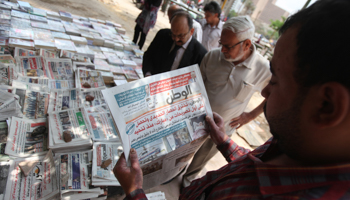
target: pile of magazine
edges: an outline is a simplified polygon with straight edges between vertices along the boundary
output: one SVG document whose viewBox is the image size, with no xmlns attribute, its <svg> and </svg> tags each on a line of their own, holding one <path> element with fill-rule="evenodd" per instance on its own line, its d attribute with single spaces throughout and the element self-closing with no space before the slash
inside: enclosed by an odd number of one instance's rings
<svg viewBox="0 0 350 200">
<path fill-rule="evenodd" d="M 107 192 L 101 186 L 120 186 L 112 171 L 123 150 L 117 127 L 110 110 L 101 91 L 107 88 L 143 78 L 141 66 L 143 53 L 125 34 L 125 30 L 120 25 L 113 22 L 79 16 L 63 11 L 49 11 L 33 7 L 28 2 L 11 0 L 13 1 L 0 1 L 0 162 L 0 172 L 1 180 L 0 199 L 102 199 L 106 198 Z"/>
</svg>

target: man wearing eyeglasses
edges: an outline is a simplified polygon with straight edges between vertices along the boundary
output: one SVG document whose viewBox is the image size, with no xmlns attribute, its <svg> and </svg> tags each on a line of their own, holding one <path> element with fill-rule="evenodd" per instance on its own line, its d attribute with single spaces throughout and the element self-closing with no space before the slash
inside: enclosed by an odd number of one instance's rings
<svg viewBox="0 0 350 200">
<path fill-rule="evenodd" d="M 271 75 L 269 68 L 269 62 L 258 53 L 252 43 L 252 39 L 255 31 L 255 27 L 248 16 L 238 16 L 230 19 L 224 24 L 219 43 L 222 49 L 215 49 L 207 53 L 203 59 L 200 67 L 203 79 L 212 109 L 215 112 L 222 116 L 224 120 L 224 126 L 227 134 L 231 136 L 235 130 L 255 118 L 263 112 L 264 101 L 256 108 L 247 114 L 244 111 L 250 99 L 254 92 L 261 92 L 263 88 L 267 85 Z M 183 178 L 183 185 L 187 187 L 205 165 L 218 151 L 211 139 L 208 139 L 197 152 L 186 173 Z"/>
<path fill-rule="evenodd" d="M 145 76 L 148 76 L 165 72 L 189 66 L 195 64 L 200 65 L 203 58 L 207 51 L 196 39 L 192 37 L 194 30 L 192 26 L 193 24 L 193 20 L 191 16 L 186 12 L 182 11 L 175 13 L 171 21 L 171 29 L 163 29 L 159 31 L 146 52 L 145 52 L 143 60 L 143 72 Z"/>
</svg>

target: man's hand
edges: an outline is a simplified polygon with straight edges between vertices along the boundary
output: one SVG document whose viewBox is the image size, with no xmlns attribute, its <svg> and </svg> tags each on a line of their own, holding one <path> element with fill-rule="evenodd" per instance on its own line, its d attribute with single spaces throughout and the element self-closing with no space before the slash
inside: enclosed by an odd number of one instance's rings
<svg viewBox="0 0 350 200">
<path fill-rule="evenodd" d="M 213 113 L 214 121 L 211 117 L 207 116 L 206 119 L 206 121 L 209 126 L 209 131 L 211 138 L 216 145 L 219 145 L 223 143 L 228 139 L 228 135 L 225 132 L 224 126 L 224 122 L 221 116 L 214 112 Z"/>
<path fill-rule="evenodd" d="M 130 155 L 131 167 L 128 167 L 127 164 L 125 157 L 123 153 L 116 164 L 113 170 L 113 173 L 120 183 L 126 195 L 130 194 L 133 191 L 137 189 L 142 189 L 143 180 L 143 176 L 142 171 L 139 164 L 137 155 L 136 150 L 132 148 L 129 155 Z"/>
<path fill-rule="evenodd" d="M 254 119 L 254 117 L 249 113 L 243 112 L 240 116 L 235 118 L 231 119 L 231 121 L 229 125 L 233 128 L 239 129 L 237 128 L 239 128 L 245 124 L 249 123 L 250 121 Z"/>
</svg>

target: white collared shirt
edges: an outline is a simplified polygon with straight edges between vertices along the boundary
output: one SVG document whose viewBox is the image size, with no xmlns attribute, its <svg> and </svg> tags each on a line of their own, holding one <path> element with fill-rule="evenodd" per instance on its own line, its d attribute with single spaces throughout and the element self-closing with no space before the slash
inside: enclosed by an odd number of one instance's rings
<svg viewBox="0 0 350 200">
<path fill-rule="evenodd" d="M 200 23 L 193 19 L 193 25 L 194 31 L 193 35 L 195 39 L 196 38 L 199 43 L 203 42 L 202 41 L 202 37 L 203 33 L 202 27 Z"/>
<path fill-rule="evenodd" d="M 229 126 L 230 120 L 241 115 L 244 111 L 251 97 L 256 91 L 261 92 L 263 88 L 267 85 L 270 79 L 271 75 L 269 68 L 269 61 L 259 54 L 256 50 L 254 44 L 253 46 L 252 53 L 246 60 L 236 66 L 231 62 L 226 61 L 223 54 L 221 53 L 221 49 L 215 49 L 207 53 L 203 59 L 200 68 L 203 79 L 211 107 L 214 112 L 216 112 L 223 117 L 226 133 L 230 135 L 233 133 L 234 129 Z"/>
<path fill-rule="evenodd" d="M 220 20 L 217 26 L 212 27 L 208 24 L 207 23 L 203 25 L 203 26 L 202 45 L 208 50 L 206 51 L 210 51 L 212 50 L 219 47 L 219 42 L 222 30 L 224 24 L 225 23 Z"/>
<path fill-rule="evenodd" d="M 184 44 L 183 43 L 182 47 L 177 50 L 177 53 L 172 66 L 171 69 L 171 70 L 175 70 L 177 69 L 179 65 L 181 60 L 182 60 L 183 55 L 189 44 L 192 39 L 192 36 L 191 36 L 188 41 Z M 172 47 L 169 52 L 173 51 L 172 50 L 175 46 L 175 42 L 174 42 Z"/>
</svg>

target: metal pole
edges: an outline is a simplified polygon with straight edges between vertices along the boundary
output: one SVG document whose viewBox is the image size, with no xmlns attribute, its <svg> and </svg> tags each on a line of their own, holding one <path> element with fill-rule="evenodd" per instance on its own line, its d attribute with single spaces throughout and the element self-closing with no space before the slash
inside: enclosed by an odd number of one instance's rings
<svg viewBox="0 0 350 200">
<path fill-rule="evenodd" d="M 302 10 L 306 8 L 307 8 L 311 1 L 312 0 L 307 0 L 307 1 L 303 7 Z"/>
<path fill-rule="evenodd" d="M 228 0 L 224 0 L 224 4 L 223 2 L 221 9 L 222 11 L 224 7 L 227 1 Z"/>
</svg>

